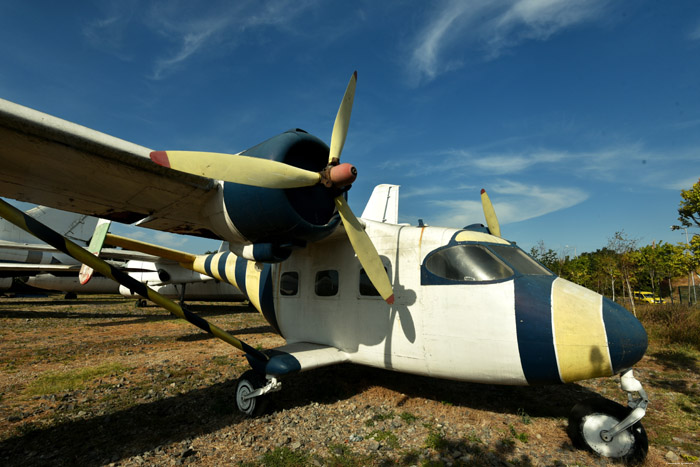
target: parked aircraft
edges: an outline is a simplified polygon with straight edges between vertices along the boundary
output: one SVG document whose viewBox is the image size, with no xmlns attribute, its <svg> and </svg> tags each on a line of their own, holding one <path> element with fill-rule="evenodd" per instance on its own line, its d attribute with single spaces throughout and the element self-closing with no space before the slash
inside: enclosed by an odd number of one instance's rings
<svg viewBox="0 0 700 467">
<path fill-rule="evenodd" d="M 573 408 L 568 432 L 576 444 L 606 456 L 633 460 L 644 458 L 649 444 L 640 421 L 646 410 L 648 398 L 630 369 L 645 353 L 648 338 L 642 326 L 627 310 L 596 293 L 557 277 L 501 235 L 495 211 L 485 192 L 481 195 L 488 227 L 477 225 L 459 229 L 398 224 L 393 216 L 376 215 L 383 210 L 370 205 L 366 218 L 357 219 L 347 205 L 347 193 L 357 174 L 353 166 L 338 163 L 348 130 L 357 74 L 353 74 L 337 114 L 329 146 L 300 129 L 287 131 L 237 155 L 147 149 L 5 101 L 0 101 L 0 160 L 5 168 L 0 174 L 0 194 L 153 229 L 220 239 L 230 242 L 230 250 L 208 255 L 192 255 L 108 234 L 105 242 L 171 259 L 190 269 L 236 285 L 288 344 L 261 352 L 169 300 L 1 201 L 0 215 L 206 331 L 244 352 L 252 368 L 240 377 L 236 391 L 237 407 L 246 414 L 258 414 L 270 394 L 281 389 L 281 379 L 302 371 L 347 362 L 434 377 L 493 384 L 527 385 L 558 384 L 620 374 L 622 389 L 628 393 L 629 408 L 608 402 L 585 401 Z M 87 173 L 83 184 L 70 181 Z"/>
<path fill-rule="evenodd" d="M 31 276 L 43 272 L 52 272 L 65 273 L 71 271 L 77 272 L 80 267 L 80 263 L 71 257 L 45 244 L 37 244 L 35 237 L 3 219 L 0 219 L 0 290 L 6 290 L 11 287 L 14 278 Z M 43 206 L 38 206 L 28 210 L 27 214 L 40 221 L 48 224 L 68 238 L 81 245 L 86 245 L 94 231 L 97 219 L 83 214 L 69 213 Z"/>
</svg>

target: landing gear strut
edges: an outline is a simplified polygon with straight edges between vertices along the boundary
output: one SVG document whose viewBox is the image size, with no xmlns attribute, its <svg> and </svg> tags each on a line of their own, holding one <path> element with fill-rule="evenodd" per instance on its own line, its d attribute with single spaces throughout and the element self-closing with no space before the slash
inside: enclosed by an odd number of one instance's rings
<svg viewBox="0 0 700 467">
<path fill-rule="evenodd" d="M 634 378 L 631 369 L 621 375 L 621 386 L 628 394 L 628 408 L 612 401 L 604 399 L 590 399 L 576 405 L 569 416 L 569 425 L 567 431 L 573 443 L 577 447 L 590 450 L 606 457 L 620 459 L 633 463 L 643 461 L 648 451 L 648 441 L 646 433 L 640 421 L 645 414 L 648 403 L 648 398 L 639 381 Z"/>
<path fill-rule="evenodd" d="M 238 410 L 250 417 L 256 417 L 264 413 L 269 401 L 267 394 L 281 389 L 281 383 L 274 377 L 266 379 L 260 374 L 252 370 L 248 370 L 239 378 L 236 390 L 236 402 Z"/>
</svg>

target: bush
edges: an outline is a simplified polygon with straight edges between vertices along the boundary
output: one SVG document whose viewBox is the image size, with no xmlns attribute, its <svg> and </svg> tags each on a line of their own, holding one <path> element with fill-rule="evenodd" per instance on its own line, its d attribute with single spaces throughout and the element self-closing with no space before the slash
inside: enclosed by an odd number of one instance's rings
<svg viewBox="0 0 700 467">
<path fill-rule="evenodd" d="M 667 344 L 674 343 L 687 344 L 700 351 L 700 307 L 683 304 L 639 304 L 637 308 L 637 315 L 644 326 L 650 338 Z"/>
</svg>

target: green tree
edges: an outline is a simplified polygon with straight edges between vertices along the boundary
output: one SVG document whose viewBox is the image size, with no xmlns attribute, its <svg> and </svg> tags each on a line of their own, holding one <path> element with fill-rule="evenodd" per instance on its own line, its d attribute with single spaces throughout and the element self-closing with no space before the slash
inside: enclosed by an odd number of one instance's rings
<svg viewBox="0 0 700 467">
<path fill-rule="evenodd" d="M 622 277 L 633 313 L 636 317 L 636 311 L 632 293 L 631 283 L 634 282 L 636 265 L 636 247 L 637 239 L 630 238 L 623 230 L 615 233 L 613 237 L 608 240 L 608 248 L 615 252 L 617 255 L 618 268 Z M 625 287 L 623 287 L 623 300 L 625 293 Z"/>
<path fill-rule="evenodd" d="M 682 200 L 678 209 L 679 217 L 682 227 L 700 227 L 700 180 L 688 190 L 681 190 L 681 196 Z M 675 226 L 675 228 L 682 228 L 679 226 Z"/>
<path fill-rule="evenodd" d="M 552 271 L 558 273 L 558 269 L 559 263 L 557 254 L 554 250 L 547 248 L 541 239 L 536 245 L 532 247 L 530 251 L 530 255 L 543 265 Z"/>
</svg>

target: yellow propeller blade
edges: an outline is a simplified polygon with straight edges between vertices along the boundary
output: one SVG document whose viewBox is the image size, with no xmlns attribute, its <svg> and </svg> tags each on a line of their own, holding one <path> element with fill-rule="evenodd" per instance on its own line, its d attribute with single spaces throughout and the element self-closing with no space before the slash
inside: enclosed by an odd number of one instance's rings
<svg viewBox="0 0 700 467">
<path fill-rule="evenodd" d="M 329 164 L 339 161 L 342 150 L 346 139 L 352 110 L 357 79 L 357 72 L 355 71 L 351 77 L 340 105 L 335 121 L 332 134 L 329 156 Z"/>
<path fill-rule="evenodd" d="M 335 203 L 342 220 L 349 239 L 358 258 L 368 277 L 374 286 L 385 301 L 390 304 L 394 304 L 394 298 L 393 289 L 386 271 L 377 251 L 369 237 L 343 197 L 341 196 L 335 198 Z"/>
<path fill-rule="evenodd" d="M 501 237 L 500 226 L 494 209 L 489 197 L 484 189 L 481 189 L 481 195 L 482 205 L 484 213 L 488 228 L 492 235 L 499 237 Z"/>
<path fill-rule="evenodd" d="M 229 182 L 260 187 L 284 189 L 311 186 L 320 182 L 321 178 L 320 174 L 275 161 L 246 156 L 207 152 L 185 151 L 156 151 L 151 153 L 151 159 L 158 164 L 167 167 L 183 172 Z"/>
</svg>

